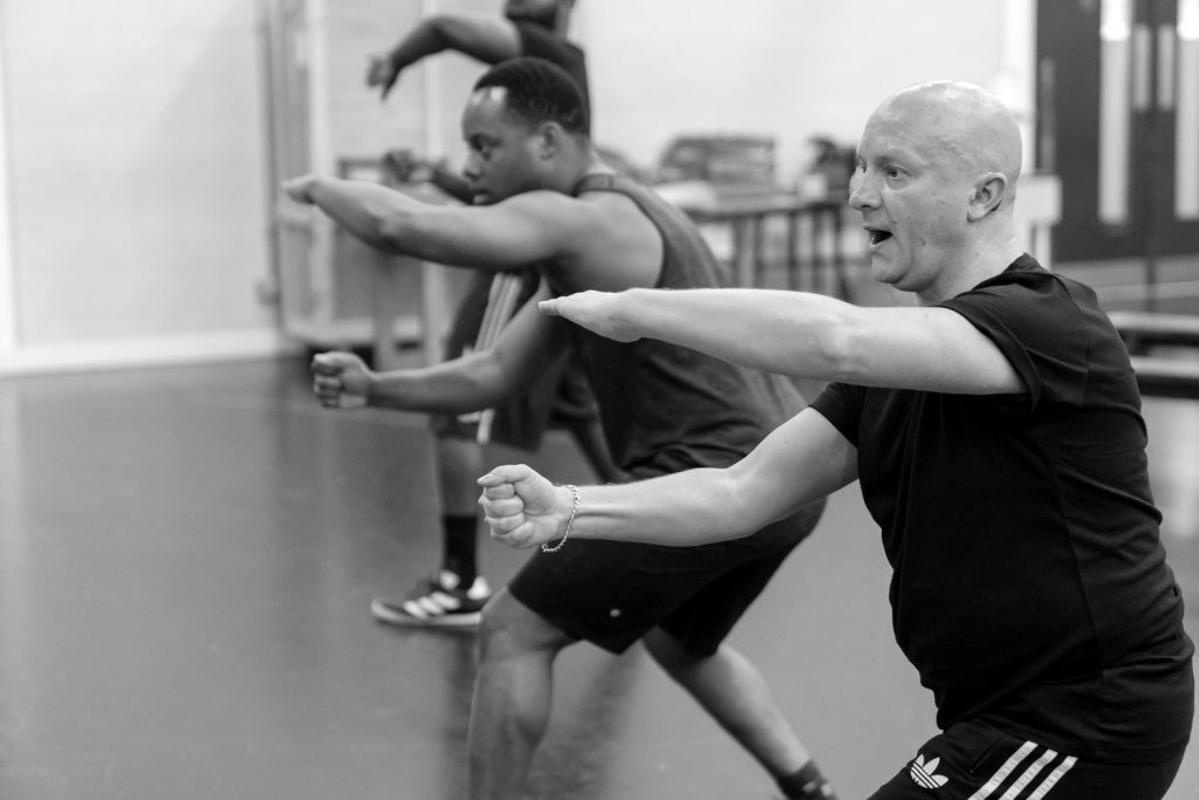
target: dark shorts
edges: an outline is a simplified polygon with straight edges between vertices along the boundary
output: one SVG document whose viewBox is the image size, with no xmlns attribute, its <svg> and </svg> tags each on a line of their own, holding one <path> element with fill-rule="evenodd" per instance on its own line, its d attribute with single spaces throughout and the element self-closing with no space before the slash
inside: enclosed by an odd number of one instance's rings
<svg viewBox="0 0 1199 800">
<path fill-rule="evenodd" d="M 536 552 L 507 587 L 514 598 L 568 634 L 619 654 L 657 626 L 681 642 L 687 651 L 700 657 L 712 654 L 764 588 L 790 552 L 812 531 L 823 512 L 823 501 L 745 538 L 695 547 L 672 547 L 597 540 L 568 540 L 561 550 L 553 553 Z"/>
<path fill-rule="evenodd" d="M 547 366 L 539 377 L 524 391 L 491 410 L 488 440 L 530 451 L 536 450 L 546 429 L 556 423 L 567 424 L 598 419 L 598 411 L 585 375 L 573 360 L 564 355 L 556 362 Z M 445 346 L 445 359 L 449 360 L 475 348 L 488 304 L 493 274 L 476 270 L 472 275 L 466 290 L 455 312 Z M 475 412 L 466 414 L 432 414 L 431 423 L 435 435 L 448 438 L 476 439 L 483 413 Z M 526 270 L 521 275 L 522 283 L 516 308 L 523 306 L 536 291 L 541 278 L 536 270 Z"/>
<path fill-rule="evenodd" d="M 1158 800 L 1164 796 L 1181 764 L 1182 753 L 1162 763 L 1148 764 L 1112 764 L 1087 761 L 1006 733 L 983 721 L 969 721 L 952 726 L 920 747 L 914 759 L 872 796 L 871 800 L 1032 800 Z"/>
</svg>

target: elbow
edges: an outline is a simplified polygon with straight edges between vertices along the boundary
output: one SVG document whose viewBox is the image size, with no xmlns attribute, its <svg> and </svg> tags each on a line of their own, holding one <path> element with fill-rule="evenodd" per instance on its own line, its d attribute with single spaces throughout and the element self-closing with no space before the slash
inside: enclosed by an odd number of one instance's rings
<svg viewBox="0 0 1199 800">
<path fill-rule="evenodd" d="M 711 487 L 710 499 L 714 501 L 710 506 L 716 512 L 713 516 L 718 534 L 713 540 L 739 539 L 753 535 L 769 521 L 759 515 L 760 507 L 753 500 L 752 486 L 747 485 L 748 475 L 742 463 L 719 471 L 717 484 Z"/>
<path fill-rule="evenodd" d="M 402 254 L 413 254 L 413 244 L 416 239 L 415 228 L 410 214 L 406 212 L 397 212 L 393 209 L 389 210 L 377 209 L 372 215 L 374 219 L 373 228 L 376 234 L 371 244 L 378 249 L 391 253 Z"/>
<path fill-rule="evenodd" d="M 443 48 L 448 47 L 453 28 L 457 21 L 451 16 L 447 14 L 436 14 L 426 20 L 426 29 L 436 46 Z"/>
<path fill-rule="evenodd" d="M 472 411 L 498 406 L 516 392 L 515 382 L 502 360 L 493 350 L 475 352 L 465 357 L 470 367 L 470 391 L 463 393 L 469 396 L 469 407 L 461 410 Z"/>
<path fill-rule="evenodd" d="M 836 312 L 816 341 L 815 356 L 824 367 L 820 370 L 828 380 L 852 383 L 863 374 L 862 344 L 865 339 L 866 327 L 861 314 L 856 314 L 856 308 Z"/>
</svg>

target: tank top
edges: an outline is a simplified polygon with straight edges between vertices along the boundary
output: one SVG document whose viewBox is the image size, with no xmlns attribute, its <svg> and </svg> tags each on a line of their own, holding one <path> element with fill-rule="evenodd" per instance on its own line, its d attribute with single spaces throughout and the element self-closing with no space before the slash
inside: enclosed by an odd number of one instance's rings
<svg viewBox="0 0 1199 800">
<path fill-rule="evenodd" d="M 783 377 L 737 366 L 690 349 L 646 338 L 632 343 L 615 342 L 571 324 L 572 345 L 579 354 L 597 400 L 608 445 L 618 466 L 638 478 L 696 467 L 724 467 L 736 462 L 754 448 L 770 431 L 802 409 L 804 402 L 794 385 Z M 601 190 L 627 195 L 658 230 L 664 243 L 663 264 L 655 288 L 672 289 L 729 287 L 728 273 L 721 268 L 696 226 L 681 211 L 634 181 L 619 175 L 595 174 L 584 176 L 571 191 L 574 196 Z"/>
</svg>

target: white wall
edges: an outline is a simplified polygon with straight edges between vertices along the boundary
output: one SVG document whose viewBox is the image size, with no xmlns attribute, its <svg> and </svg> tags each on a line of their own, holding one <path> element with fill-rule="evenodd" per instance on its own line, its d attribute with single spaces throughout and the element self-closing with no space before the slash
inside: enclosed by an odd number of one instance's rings
<svg viewBox="0 0 1199 800">
<path fill-rule="evenodd" d="M 273 352 L 278 345 L 272 310 L 258 302 L 254 288 L 268 270 L 261 90 L 255 3 L 244 0 L 122 0 L 106 3 L 71 0 L 3 0 L 0 33 L 6 108 L 8 237 L 12 291 L 7 303 L 14 331 L 6 353 L 0 349 L 0 370 L 179 358 L 250 351 Z"/>
<path fill-rule="evenodd" d="M 0 284 L 0 374 L 25 369 L 78 367 L 276 352 L 282 346 L 273 309 L 258 302 L 255 286 L 269 273 L 266 167 L 262 63 L 254 0 L 0 0 L 0 156 Z M 1030 96 L 1032 0 L 737 0 L 579 0 L 574 34 L 588 49 L 599 141 L 650 165 L 673 134 L 688 131 L 759 131 L 777 136 L 785 178 L 803 162 L 807 136 L 825 132 L 852 143 L 869 112 L 885 94 L 908 83 L 944 76 L 971 80 L 998 91 L 1024 112 Z M 423 139 L 454 157 L 461 96 L 433 100 L 434 123 Z M 444 94 L 461 91 L 478 67 L 451 56 L 436 73 Z M 424 7 L 499 13 L 501 0 L 420 0 Z M 370 114 L 397 131 L 406 109 L 390 102 Z M 398 33 L 393 20 L 381 20 L 370 47 L 389 44 Z M 364 92 L 349 65 L 346 86 Z M 340 54 L 361 68 L 366 54 Z M 423 97 L 416 77 L 403 91 Z"/>
<path fill-rule="evenodd" d="M 825 133 L 852 145 L 869 113 L 890 92 L 919 81 L 948 78 L 970 81 L 990 88 L 1026 112 L 1031 90 L 1032 0 L 836 0 L 739 0 L 735 3 L 667 0 L 579 0 L 575 29 L 586 42 L 595 103 L 597 140 L 627 153 L 637 164 L 653 164 L 672 135 L 682 132 L 744 132 L 776 135 L 783 174 L 799 169 L 808 154 L 803 144 L 811 134 Z"/>
</svg>

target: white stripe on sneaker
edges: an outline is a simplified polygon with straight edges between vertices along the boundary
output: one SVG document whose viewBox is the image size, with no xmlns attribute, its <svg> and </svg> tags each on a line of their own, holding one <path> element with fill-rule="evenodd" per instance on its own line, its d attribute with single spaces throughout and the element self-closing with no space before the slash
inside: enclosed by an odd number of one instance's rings
<svg viewBox="0 0 1199 800">
<path fill-rule="evenodd" d="M 1044 753 L 1026 769 L 1024 773 L 1020 776 L 1002 796 L 1000 800 L 1016 800 L 1025 789 L 1037 776 L 1042 770 L 1058 757 L 1058 752 L 1047 748 Z"/>
<path fill-rule="evenodd" d="M 406 613 L 415 618 L 423 620 L 428 618 L 428 613 L 422 606 L 419 601 L 408 600 L 403 604 L 403 608 Z"/>
<path fill-rule="evenodd" d="M 970 800 L 984 800 L 992 795 L 1006 778 L 1015 770 L 1018 765 L 1028 757 L 1037 746 L 1034 742 L 1025 742 L 978 791 L 971 795 Z"/>
<path fill-rule="evenodd" d="M 1042 800 L 1049 792 L 1074 765 L 1077 759 L 1072 756 L 1068 756 L 1058 766 L 1029 797 L 1029 800 Z"/>
</svg>

